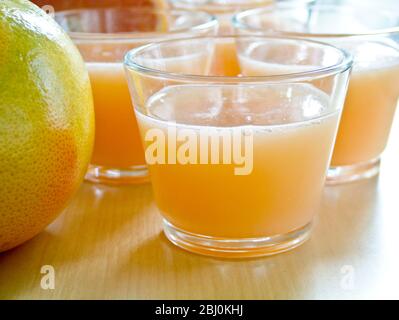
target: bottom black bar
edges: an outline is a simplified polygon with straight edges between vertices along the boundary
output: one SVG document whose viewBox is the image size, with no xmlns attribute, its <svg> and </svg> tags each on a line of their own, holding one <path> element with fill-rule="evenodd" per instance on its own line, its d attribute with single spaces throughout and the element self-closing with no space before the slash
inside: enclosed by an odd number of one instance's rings
<svg viewBox="0 0 399 320">
<path fill-rule="evenodd" d="M 322 318 L 326 315 L 341 317 L 348 315 L 348 307 L 353 306 L 357 315 L 359 309 L 366 310 L 374 304 L 367 301 L 290 301 L 259 301 L 223 300 L 189 301 L 135 300 L 133 301 L 0 301 L 0 307 L 3 312 L 9 308 L 14 318 L 21 313 L 32 315 L 37 311 L 38 315 L 56 316 L 60 315 L 73 317 L 86 315 L 91 316 L 98 314 L 102 316 L 108 316 L 112 319 L 161 319 L 265 319 L 277 316 L 279 318 L 317 315 Z M 322 307 L 321 311 L 316 307 Z"/>
</svg>

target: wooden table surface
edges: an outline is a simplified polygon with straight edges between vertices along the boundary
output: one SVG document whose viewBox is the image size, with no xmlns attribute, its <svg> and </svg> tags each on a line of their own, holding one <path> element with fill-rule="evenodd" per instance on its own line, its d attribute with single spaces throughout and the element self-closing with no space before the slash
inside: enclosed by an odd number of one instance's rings
<svg viewBox="0 0 399 320">
<path fill-rule="evenodd" d="M 64 213 L 40 235 L 18 248 L 0 255 L 0 299 L 274 299 L 399 298 L 399 186 L 399 121 L 396 121 L 388 148 L 385 153 L 380 177 L 366 181 L 339 186 L 325 188 L 323 203 L 313 236 L 307 243 L 293 251 L 272 257 L 234 261 L 209 258 L 189 253 L 175 247 L 166 240 L 161 231 L 160 217 L 154 204 L 150 185 L 117 187 L 83 184 L 79 192 Z M 41 269 L 43 265 L 51 265 L 55 272 L 55 289 L 46 290 L 41 287 Z"/>
</svg>

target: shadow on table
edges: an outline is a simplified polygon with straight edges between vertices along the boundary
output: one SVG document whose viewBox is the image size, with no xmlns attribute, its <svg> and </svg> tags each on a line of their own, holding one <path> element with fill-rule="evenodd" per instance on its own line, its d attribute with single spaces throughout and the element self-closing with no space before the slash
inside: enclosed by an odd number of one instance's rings
<svg viewBox="0 0 399 320">
<path fill-rule="evenodd" d="M 322 259 L 349 258 L 363 249 L 368 250 L 372 235 L 377 233 L 381 202 L 380 201 L 379 180 L 377 176 L 375 178 L 354 183 L 350 183 L 337 186 L 327 186 L 324 191 L 321 213 L 318 218 L 318 226 L 315 231 L 314 238 L 324 239 L 321 247 L 320 245 L 318 252 Z"/>
<path fill-rule="evenodd" d="M 342 277 L 341 267 L 351 263 L 351 257 L 359 255 L 359 250 L 367 250 L 369 243 L 369 237 L 375 227 L 374 218 L 379 205 L 377 188 L 378 180 L 372 179 L 368 181 L 326 188 L 321 211 L 311 240 L 302 246 L 290 252 L 271 257 L 248 260 L 230 260 L 209 258 L 186 252 L 169 243 L 163 234 L 158 234 L 134 249 L 121 267 L 121 275 L 134 271 L 140 274 L 140 286 L 129 288 L 129 296 L 144 298 L 177 299 L 243 299 L 247 298 L 258 299 L 332 298 L 345 298 L 346 293 L 342 291 L 340 282 Z"/>
<path fill-rule="evenodd" d="M 160 218 L 152 200 L 151 187 L 146 185 L 118 188 L 85 184 L 66 211 L 43 233 L 20 247 L 0 255 L 0 299 L 17 297 L 26 290 L 30 291 L 40 283 L 40 269 L 43 264 L 53 265 L 60 272 L 64 282 L 73 282 L 78 291 L 74 296 L 93 297 L 92 287 L 102 290 L 109 288 L 107 292 L 98 292 L 98 297 L 107 296 L 111 298 L 210 299 L 247 299 L 341 298 L 346 296 L 340 287 L 341 269 L 343 265 L 360 263 L 359 257 L 369 255 L 370 235 L 377 233 L 379 200 L 378 179 L 326 188 L 321 210 L 312 239 L 293 251 L 269 258 L 235 261 L 209 258 L 185 252 L 169 243 L 160 230 Z M 79 275 L 80 265 L 84 268 L 96 268 L 96 272 L 83 271 Z"/>
<path fill-rule="evenodd" d="M 45 264 L 52 265 L 55 269 L 60 268 L 68 263 L 98 257 L 106 259 L 107 251 L 106 252 L 107 243 L 123 243 L 131 235 L 128 229 L 123 233 L 124 229 L 135 228 L 136 225 L 141 223 L 151 215 L 152 192 L 149 184 L 143 185 L 120 187 L 106 186 L 84 183 L 79 191 L 66 210 L 44 231 L 26 243 L 16 248 L 0 254 L 0 298 L 4 293 L 5 297 L 11 298 L 32 283 L 40 283 L 40 269 Z M 8 292 L 1 291 L 4 287 L 13 289 Z"/>
</svg>

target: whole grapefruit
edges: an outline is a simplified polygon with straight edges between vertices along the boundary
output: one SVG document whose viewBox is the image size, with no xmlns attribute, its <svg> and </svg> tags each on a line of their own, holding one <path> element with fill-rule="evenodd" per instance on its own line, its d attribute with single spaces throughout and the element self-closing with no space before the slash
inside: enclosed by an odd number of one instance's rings
<svg viewBox="0 0 399 320">
<path fill-rule="evenodd" d="M 0 252 L 14 247 L 33 237 L 41 231 L 61 213 L 81 183 L 89 162 L 93 145 L 94 133 L 94 115 L 92 97 L 88 74 L 81 56 L 69 38 L 53 20 L 41 10 L 30 2 L 23 0 L 0 0 Z"/>
</svg>

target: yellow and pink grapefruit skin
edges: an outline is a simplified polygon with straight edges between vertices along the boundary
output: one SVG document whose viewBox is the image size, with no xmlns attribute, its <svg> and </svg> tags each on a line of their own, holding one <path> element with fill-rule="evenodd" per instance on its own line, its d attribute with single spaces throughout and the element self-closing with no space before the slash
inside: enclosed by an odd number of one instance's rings
<svg viewBox="0 0 399 320">
<path fill-rule="evenodd" d="M 0 172 L 0 252 L 10 249 L 28 240 L 40 232 L 60 214 L 78 188 L 82 181 L 91 156 L 94 137 L 94 114 L 90 81 L 81 56 L 69 38 L 55 22 L 40 9 L 29 1 L 21 0 L 1 0 L 0 5 Z"/>
</svg>

